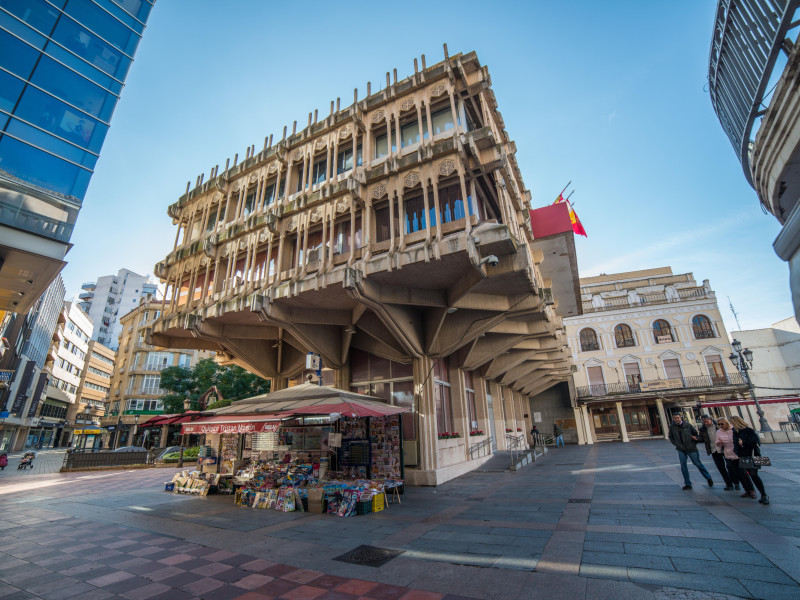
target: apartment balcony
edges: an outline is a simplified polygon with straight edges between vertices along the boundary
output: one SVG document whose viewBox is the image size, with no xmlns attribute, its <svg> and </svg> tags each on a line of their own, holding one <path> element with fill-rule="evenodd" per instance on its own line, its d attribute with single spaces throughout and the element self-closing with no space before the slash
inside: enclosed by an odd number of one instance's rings
<svg viewBox="0 0 800 600">
<path fill-rule="evenodd" d="M 596 304 L 597 300 L 583 302 L 583 312 L 587 313 L 629 309 L 639 307 L 682 302 L 703 299 L 715 299 L 715 293 L 703 287 L 695 288 L 676 288 L 674 294 L 669 294 L 665 292 L 655 292 L 636 294 L 632 296 L 606 297 L 598 297 L 600 304 Z"/>
<path fill-rule="evenodd" d="M 94 294 L 93 290 L 88 292 L 81 292 L 79 295 L 79 299 L 85 301 L 90 301 L 94 298 Z"/>
<path fill-rule="evenodd" d="M 140 387 L 128 389 L 124 394 L 128 397 L 135 397 L 148 396 L 161 397 L 165 395 L 166 391 L 158 388 L 148 387 Z"/>
<path fill-rule="evenodd" d="M 576 395 L 579 400 L 597 400 L 620 399 L 620 397 L 635 398 L 661 397 L 675 395 L 685 395 L 688 390 L 694 393 L 701 393 L 705 391 L 743 391 L 748 389 L 742 375 L 737 373 L 720 376 L 697 376 L 643 381 L 636 383 L 622 383 L 600 384 L 576 387 Z"/>
<path fill-rule="evenodd" d="M 776 254 L 789 263 L 795 315 L 800 315 L 800 211 L 797 206 L 800 195 L 800 50 L 797 41 L 798 11 L 800 0 L 720 0 L 717 10 L 709 63 L 709 91 L 712 104 L 741 164 L 745 178 L 755 189 L 762 207 L 774 215 L 784 227 L 773 244 Z"/>
</svg>

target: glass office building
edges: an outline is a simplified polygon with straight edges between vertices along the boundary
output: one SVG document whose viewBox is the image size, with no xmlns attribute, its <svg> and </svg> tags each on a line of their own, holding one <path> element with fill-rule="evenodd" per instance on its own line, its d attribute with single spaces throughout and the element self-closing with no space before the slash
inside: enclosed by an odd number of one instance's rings
<svg viewBox="0 0 800 600">
<path fill-rule="evenodd" d="M 154 0 L 0 0 L 0 233 L 4 226 L 65 244 L 69 240 L 115 108 Z M 4 281 L 0 267 L 0 309 L 3 305 L 2 288 L 13 285 Z M 4 306 L 12 310 L 19 310 L 19 306 Z"/>
</svg>

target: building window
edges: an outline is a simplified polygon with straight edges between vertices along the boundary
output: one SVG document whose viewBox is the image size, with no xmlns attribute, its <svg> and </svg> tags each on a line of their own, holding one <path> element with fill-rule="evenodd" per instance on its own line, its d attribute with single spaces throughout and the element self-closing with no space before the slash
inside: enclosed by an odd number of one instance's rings
<svg viewBox="0 0 800 600">
<path fill-rule="evenodd" d="M 465 218 L 464 203 L 460 184 L 455 184 L 439 189 L 439 199 L 440 223 L 446 223 Z M 468 209 L 470 214 L 473 214 L 471 198 L 468 198 Z"/>
<path fill-rule="evenodd" d="M 665 373 L 666 379 L 682 379 L 682 373 L 679 362 L 679 359 L 675 358 L 668 359 L 664 359 L 663 362 Z"/>
<path fill-rule="evenodd" d="M 375 160 L 380 159 L 388 154 L 388 139 L 386 134 L 375 136 Z"/>
<path fill-rule="evenodd" d="M 209 214 L 206 226 L 206 232 L 210 232 L 215 228 L 217 215 L 217 210 L 215 209 L 209 213 Z"/>
<path fill-rule="evenodd" d="M 381 242 L 389 240 L 391 235 L 389 219 L 390 217 L 389 206 L 387 205 L 383 207 L 375 210 L 375 224 L 376 242 Z"/>
<path fill-rule="evenodd" d="M 474 384 L 474 373 L 470 371 L 464 371 L 464 382 L 466 402 L 470 427 L 470 429 L 478 429 L 478 422 Z"/>
<path fill-rule="evenodd" d="M 453 128 L 454 124 L 450 106 L 446 106 L 446 107 L 436 111 L 431 114 L 432 124 L 431 128 L 434 136 Z"/>
<path fill-rule="evenodd" d="M 616 345 L 619 348 L 631 347 L 635 346 L 635 340 L 631 328 L 626 324 L 619 324 L 614 329 Z"/>
<path fill-rule="evenodd" d="M 405 224 L 405 233 L 411 233 L 425 229 L 427 227 L 426 223 L 425 214 L 424 197 L 421 195 L 416 197 L 404 198 Z"/>
<path fill-rule="evenodd" d="M 697 339 L 707 339 L 717 337 L 710 320 L 706 315 L 697 315 L 692 320 L 692 324 L 694 336 Z"/>
<path fill-rule="evenodd" d="M 268 206 L 274 202 L 275 196 L 276 183 L 274 180 L 266 186 L 263 196 L 263 205 Z"/>
<path fill-rule="evenodd" d="M 600 349 L 598 339 L 595 331 L 590 328 L 586 328 L 581 331 L 579 335 L 581 350 L 585 352 L 590 351 L 595 351 Z"/>
<path fill-rule="evenodd" d="M 319 184 L 325 182 L 327 178 L 327 158 L 323 158 L 315 162 L 313 166 L 312 177 L 312 184 Z"/>
<path fill-rule="evenodd" d="M 453 414 L 451 392 L 451 385 L 449 382 L 449 362 L 447 358 L 434 360 L 434 388 L 437 423 L 437 429 L 439 434 L 448 432 L 453 433 Z"/>
<path fill-rule="evenodd" d="M 401 144 L 403 148 L 416 144 L 420 142 L 420 131 L 418 122 L 416 119 L 401 126 L 400 130 L 401 134 Z M 423 136 L 427 139 L 427 126 L 426 119 L 423 117 Z"/>
<path fill-rule="evenodd" d="M 675 341 L 675 337 L 670 325 L 668 322 L 662 319 L 658 319 L 653 324 L 653 331 L 656 344 L 671 343 Z"/>
<path fill-rule="evenodd" d="M 720 355 L 711 355 L 705 357 L 706 364 L 713 383 L 716 385 L 727 383 L 727 376 L 723 364 L 722 359 Z"/>
<path fill-rule="evenodd" d="M 340 148 L 337 154 L 337 174 L 340 175 L 348 171 L 353 169 L 353 156 L 352 145 L 347 148 Z M 357 147 L 357 159 L 356 163 L 358 167 L 363 164 L 362 149 L 361 143 Z"/>
<path fill-rule="evenodd" d="M 639 385 L 642 380 L 639 364 L 635 362 L 630 362 L 626 363 L 623 363 L 623 370 L 630 393 L 631 392 L 637 392 L 641 390 Z"/>
</svg>

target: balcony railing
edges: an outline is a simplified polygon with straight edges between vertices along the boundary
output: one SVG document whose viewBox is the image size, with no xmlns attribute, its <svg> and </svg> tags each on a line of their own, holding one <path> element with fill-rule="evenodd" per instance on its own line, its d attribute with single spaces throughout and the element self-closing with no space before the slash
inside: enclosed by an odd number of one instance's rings
<svg viewBox="0 0 800 600">
<path fill-rule="evenodd" d="M 800 4 L 800 0 L 720 0 L 717 7 L 709 61 L 709 92 L 712 104 L 722 126 L 737 154 L 748 182 L 753 185 L 750 161 L 750 150 L 753 139 L 755 122 L 765 111 L 767 90 L 777 58 L 784 45 L 788 32 L 792 27 L 795 13 Z"/>
<path fill-rule="evenodd" d="M 702 287 L 696 288 L 675 289 L 677 296 L 670 296 L 663 292 L 642 293 L 637 295 L 637 299 L 632 301 L 627 297 L 622 297 L 602 298 L 603 305 L 596 306 L 590 301 L 583 301 L 583 312 L 588 313 L 622 309 L 642 306 L 647 305 L 662 304 L 682 301 L 695 298 L 715 298 L 714 293 Z"/>
<path fill-rule="evenodd" d="M 599 384 L 577 387 L 576 392 L 578 398 L 639 394 L 674 390 L 697 389 L 730 386 L 744 386 L 745 382 L 742 375 L 737 373 L 720 376 L 697 376 L 644 381 L 636 383 L 621 383 Z"/>
</svg>

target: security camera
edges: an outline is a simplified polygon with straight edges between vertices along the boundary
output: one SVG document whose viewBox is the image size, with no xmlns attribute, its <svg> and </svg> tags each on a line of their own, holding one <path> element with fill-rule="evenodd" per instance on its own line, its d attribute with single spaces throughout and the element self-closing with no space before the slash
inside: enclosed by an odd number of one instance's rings
<svg viewBox="0 0 800 600">
<path fill-rule="evenodd" d="M 489 255 L 481 259 L 479 265 L 482 265 L 488 263 L 489 266 L 495 267 L 499 264 L 499 260 L 497 256 L 493 255 Z"/>
</svg>

